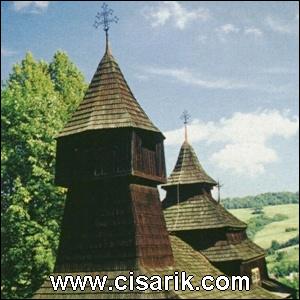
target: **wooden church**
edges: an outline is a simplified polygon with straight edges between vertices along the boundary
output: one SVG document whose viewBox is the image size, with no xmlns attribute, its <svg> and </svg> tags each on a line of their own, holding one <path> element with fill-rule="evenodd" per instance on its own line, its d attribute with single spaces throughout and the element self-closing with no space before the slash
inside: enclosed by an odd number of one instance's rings
<svg viewBox="0 0 300 300">
<path fill-rule="evenodd" d="M 174 271 L 185 271 L 196 276 L 193 283 L 197 283 L 205 275 L 217 276 L 223 274 L 219 269 L 212 265 L 202 253 L 196 250 L 179 236 L 168 233 L 156 185 L 166 183 L 166 176 L 164 150 L 164 136 L 148 117 L 137 101 L 129 87 L 110 49 L 108 42 L 108 23 L 103 22 L 106 35 L 106 49 L 82 102 L 57 138 L 56 184 L 68 189 L 61 231 L 60 241 L 55 268 L 52 275 L 101 275 L 108 275 L 109 279 L 104 291 L 93 291 L 89 285 L 84 291 L 78 290 L 74 291 L 69 284 L 65 290 L 54 291 L 48 277 L 32 297 L 36 299 L 151 299 L 182 298 L 247 299 L 278 298 L 258 285 L 253 285 L 250 291 L 220 291 L 216 289 L 209 292 L 204 290 L 194 291 L 176 291 L 172 287 L 167 291 L 117 291 L 112 284 L 117 275 L 128 275 L 131 270 L 136 275 L 142 274 L 148 276 L 174 274 Z M 209 189 L 214 181 L 206 183 L 205 197 L 209 197 Z M 212 221 L 216 225 L 225 213 L 220 209 L 218 220 Z"/>
<path fill-rule="evenodd" d="M 294 291 L 278 282 L 269 278 L 266 265 L 265 255 L 265 251 L 249 239 L 246 232 L 247 225 L 238 219 L 225 209 L 220 203 L 213 199 L 211 191 L 213 187 L 217 186 L 217 182 L 208 175 L 200 164 L 192 146 L 187 139 L 187 126 L 185 121 L 185 139 L 181 147 L 176 164 L 166 183 L 162 187 L 167 193 L 163 203 L 164 214 L 168 230 L 171 235 L 175 235 L 201 253 L 216 267 L 221 271 L 228 275 L 246 275 L 251 279 L 251 283 L 260 285 L 273 292 L 279 293 L 285 298 L 289 298 Z"/>
</svg>

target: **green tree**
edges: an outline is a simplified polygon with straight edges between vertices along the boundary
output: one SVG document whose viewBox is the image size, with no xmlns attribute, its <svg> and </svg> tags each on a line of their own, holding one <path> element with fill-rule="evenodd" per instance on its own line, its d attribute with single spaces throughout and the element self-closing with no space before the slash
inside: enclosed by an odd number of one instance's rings
<svg viewBox="0 0 300 300">
<path fill-rule="evenodd" d="M 271 247 L 273 250 L 277 250 L 280 249 L 280 243 L 276 240 L 272 240 L 271 245 L 270 249 Z"/>
<path fill-rule="evenodd" d="M 221 201 L 224 207 L 228 209 L 245 208 L 256 208 L 257 204 L 264 207 L 264 206 L 271 205 L 276 205 L 292 203 L 299 203 L 299 192 L 294 193 L 290 192 L 280 192 L 276 193 L 268 193 L 260 194 L 256 196 L 249 196 L 238 198 L 226 198 Z"/>
<path fill-rule="evenodd" d="M 1 89 L 1 107 L 2 111 L 1 118 L 1 175 L 2 179 L 1 194 L 1 234 L 3 241 L 1 248 L 1 265 L 2 281 L 1 285 L 2 297 L 7 299 L 28 297 L 42 281 L 44 276 L 52 270 L 55 260 L 55 255 L 58 243 L 59 229 L 64 203 L 65 190 L 53 185 L 55 161 L 55 137 L 62 128 L 67 119 L 83 97 L 86 86 L 82 75 L 70 61 L 65 53 L 57 52 L 50 65 L 43 61 L 36 61 L 29 52 L 21 63 L 15 65 L 8 79 Z"/>
<path fill-rule="evenodd" d="M 62 101 L 61 105 L 63 105 L 65 113 L 63 115 L 65 118 L 65 122 L 67 117 L 71 115 L 78 104 L 78 99 L 82 99 L 87 86 L 83 84 L 84 80 L 83 76 L 74 63 L 71 62 L 67 54 L 61 51 L 57 51 L 54 56 L 53 60 L 49 66 L 49 70 L 52 82 L 53 82 L 55 91 L 57 91 L 60 96 L 60 100 Z"/>
<path fill-rule="evenodd" d="M 263 214 L 263 204 L 260 202 L 256 202 L 253 208 L 253 210 L 252 214 Z"/>
<path fill-rule="evenodd" d="M 283 260 L 286 255 L 287 254 L 283 251 L 277 251 L 276 253 L 276 257 L 275 258 L 277 262 L 279 262 Z"/>
</svg>

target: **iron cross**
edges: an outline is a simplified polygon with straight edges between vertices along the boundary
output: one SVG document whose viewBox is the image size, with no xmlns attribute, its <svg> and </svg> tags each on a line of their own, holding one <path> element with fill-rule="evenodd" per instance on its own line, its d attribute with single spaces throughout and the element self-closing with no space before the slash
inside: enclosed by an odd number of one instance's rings
<svg viewBox="0 0 300 300">
<path fill-rule="evenodd" d="M 187 125 L 190 118 L 191 117 L 187 110 L 184 110 L 183 115 L 182 113 L 181 118 L 184 122 L 185 128 L 185 141 L 186 143 L 188 138 L 187 135 Z"/>
<path fill-rule="evenodd" d="M 189 123 L 188 122 L 191 117 L 187 110 L 184 110 L 184 111 L 181 116 L 181 118 L 184 122 L 185 125 Z"/>
<path fill-rule="evenodd" d="M 96 18 L 96 19 L 93 26 L 96 28 L 97 28 L 101 25 L 103 25 L 103 30 L 107 33 L 110 27 L 110 23 L 117 23 L 119 19 L 115 16 L 113 16 L 113 10 L 107 7 L 109 6 L 105 3 L 103 3 L 102 6 L 102 11 L 97 13 Z"/>
</svg>

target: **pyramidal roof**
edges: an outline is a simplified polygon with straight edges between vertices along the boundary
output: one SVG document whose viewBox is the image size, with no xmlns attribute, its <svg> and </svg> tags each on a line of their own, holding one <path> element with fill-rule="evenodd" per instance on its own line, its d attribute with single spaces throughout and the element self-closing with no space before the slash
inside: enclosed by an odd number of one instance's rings
<svg viewBox="0 0 300 300">
<path fill-rule="evenodd" d="M 110 48 L 107 44 L 105 53 L 99 64 L 86 93 L 83 100 L 71 118 L 60 133 L 58 137 L 70 135 L 91 130 L 130 127 L 139 128 L 160 133 L 159 129 L 153 124 L 135 98 L 128 85 L 119 67 L 110 50 Z"/>
<path fill-rule="evenodd" d="M 215 180 L 210 177 L 204 170 L 200 163 L 196 155 L 192 146 L 185 140 L 181 147 L 177 161 L 174 169 L 167 180 L 167 184 L 161 186 L 167 186 L 181 184 L 204 183 L 215 185 L 217 184 Z"/>
<path fill-rule="evenodd" d="M 182 231 L 204 229 L 213 229 L 227 227 L 245 229 L 247 225 L 228 212 L 223 206 L 218 203 L 207 193 L 197 195 L 193 196 L 186 200 L 177 204 L 175 204 L 164 209 L 164 214 L 168 232 L 177 231 Z"/>
</svg>

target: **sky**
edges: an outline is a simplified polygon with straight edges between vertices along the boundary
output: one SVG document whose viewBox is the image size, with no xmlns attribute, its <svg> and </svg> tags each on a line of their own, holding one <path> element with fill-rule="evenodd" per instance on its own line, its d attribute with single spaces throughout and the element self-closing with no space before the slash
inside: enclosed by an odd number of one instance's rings
<svg viewBox="0 0 300 300">
<path fill-rule="evenodd" d="M 118 24 L 112 24 L 109 33 L 112 52 L 135 96 L 154 124 L 159 127 L 166 137 L 165 144 L 166 161 L 168 174 L 173 170 L 184 137 L 183 122 L 180 117 L 184 110 L 188 110 L 191 116 L 188 128 L 188 139 L 194 148 L 203 167 L 210 176 L 222 183 L 221 197 L 253 195 L 265 192 L 298 191 L 299 169 L 299 2 L 229 1 L 218 2 L 210 1 L 171 1 L 163 2 L 137 1 L 107 1 L 119 19 Z M 31 51 L 36 59 L 50 60 L 58 49 L 66 51 L 72 60 L 84 74 L 86 81 L 90 81 L 104 52 L 104 31 L 93 27 L 96 13 L 101 10 L 102 2 L 86 1 L 1 1 L 1 78 L 5 81 L 14 64 L 21 61 L 27 51 Z"/>
</svg>

